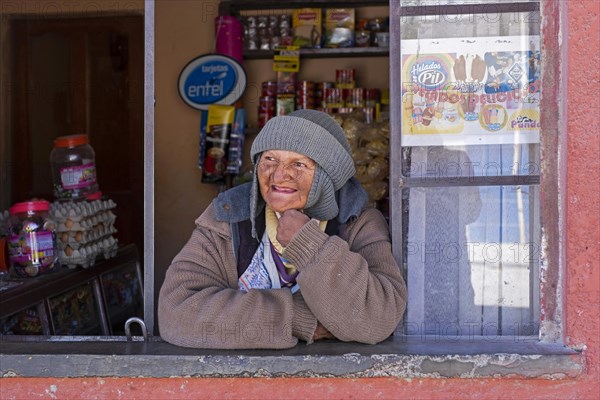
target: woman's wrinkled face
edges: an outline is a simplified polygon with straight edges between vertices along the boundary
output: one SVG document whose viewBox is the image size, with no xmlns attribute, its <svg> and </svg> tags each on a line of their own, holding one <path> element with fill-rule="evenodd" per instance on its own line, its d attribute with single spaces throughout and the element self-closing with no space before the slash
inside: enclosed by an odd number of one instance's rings
<svg viewBox="0 0 600 400">
<path fill-rule="evenodd" d="M 306 204 L 315 172 L 316 164 L 313 160 L 306 156 L 295 152 L 282 150 L 269 150 L 262 153 L 257 168 L 260 191 L 263 198 L 270 208 L 277 212 L 281 213 L 289 209 L 303 209 Z"/>
</svg>

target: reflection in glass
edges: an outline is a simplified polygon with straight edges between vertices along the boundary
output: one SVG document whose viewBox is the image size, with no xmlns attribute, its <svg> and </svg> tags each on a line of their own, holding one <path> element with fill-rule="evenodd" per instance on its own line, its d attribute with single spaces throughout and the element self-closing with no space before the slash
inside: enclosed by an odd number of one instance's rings
<svg viewBox="0 0 600 400">
<path fill-rule="evenodd" d="M 464 187 L 413 188 L 404 190 L 403 199 L 408 206 L 404 222 L 404 262 L 408 273 L 409 301 L 406 329 L 408 334 L 430 334 L 454 337 L 460 335 L 494 337 L 501 335 L 536 335 L 539 328 L 539 304 L 536 296 L 539 279 L 539 264 L 540 237 L 537 205 L 537 186 L 494 186 L 484 187 L 470 186 Z"/>
</svg>

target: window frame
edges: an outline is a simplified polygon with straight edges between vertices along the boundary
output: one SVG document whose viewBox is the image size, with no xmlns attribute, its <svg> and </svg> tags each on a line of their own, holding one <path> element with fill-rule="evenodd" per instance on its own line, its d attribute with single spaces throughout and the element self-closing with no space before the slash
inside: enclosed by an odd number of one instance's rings
<svg viewBox="0 0 600 400">
<path fill-rule="evenodd" d="M 561 65 L 560 60 L 566 60 L 566 38 L 561 39 L 560 22 L 566 20 L 564 7 L 549 0 L 527 2 L 515 2 L 456 5 L 442 5 L 400 6 L 401 1 L 390 1 L 390 44 L 390 60 L 400 60 L 401 54 L 400 19 L 404 16 L 437 16 L 455 14 L 479 14 L 489 12 L 507 13 L 539 10 L 541 21 L 540 29 L 542 56 L 542 94 L 540 104 L 541 123 L 544 131 L 540 135 L 540 176 L 520 176 L 517 185 L 539 184 L 540 204 L 541 253 L 540 266 L 540 320 L 539 342 L 564 343 L 561 289 L 564 285 L 565 252 L 564 240 L 560 233 L 565 231 L 564 205 L 566 204 L 565 191 L 560 189 L 566 187 L 566 165 L 564 161 L 566 152 L 566 132 L 566 102 L 556 102 L 560 93 L 567 93 L 565 65 Z M 403 178 L 401 150 L 401 107 L 392 107 L 391 120 L 390 158 L 397 162 L 390 162 L 390 176 L 398 178 L 390 183 L 390 204 L 402 204 L 402 190 L 413 187 L 429 187 L 440 186 L 438 177 L 428 179 L 424 177 L 412 178 Z M 394 255 L 401 266 L 403 261 L 402 246 L 402 207 L 390 207 L 391 231 Z M 486 177 L 450 178 L 444 185 L 453 186 L 476 186 L 485 182 Z M 390 79 L 392 104 L 401 104 L 401 79 Z M 515 185 L 515 178 L 511 176 L 494 177 L 494 185 Z M 391 62 L 391 77 L 397 77 L 402 75 L 402 65 L 398 62 Z M 563 18 L 548 18 L 551 16 L 563 16 Z"/>
<path fill-rule="evenodd" d="M 330 377 L 462 377 L 469 378 L 489 376 L 556 377 L 577 377 L 584 372 L 584 360 L 581 354 L 564 345 L 562 292 L 565 272 L 565 233 L 566 134 L 566 100 L 560 103 L 552 101 L 566 91 L 566 72 L 560 61 L 566 50 L 566 30 L 561 28 L 561 20 L 566 21 L 566 5 L 549 0 L 542 0 L 541 16 L 558 16 L 542 26 L 542 47 L 551 57 L 544 57 L 543 72 L 542 124 L 546 127 L 542 139 L 541 209 L 544 233 L 542 239 L 543 247 L 541 301 L 542 325 L 539 339 L 506 337 L 480 341 L 469 338 L 410 337 L 399 335 L 373 346 L 325 341 L 285 350 L 205 350 L 180 348 L 164 342 L 157 336 L 150 336 L 146 342 L 138 336 L 127 342 L 124 337 L 44 337 L 23 342 L 15 338 L 3 338 L 0 353 L 0 376 L 71 377 L 164 377 L 183 376 L 206 377 L 238 376 L 249 377 L 281 376 Z M 154 331 L 154 156 L 154 1 L 146 0 L 145 5 L 145 150 L 144 266 L 144 319 L 149 332 Z M 398 24 L 399 2 L 390 1 L 390 15 Z M 398 237 L 401 227 L 394 223 L 391 227 L 393 237 Z M 392 48 L 399 52 L 399 37 L 392 36 Z M 397 110 L 392 108 L 392 125 L 400 120 Z M 396 181 L 392 186 L 392 196 L 398 196 L 399 185 Z M 399 93 L 398 80 L 390 79 L 395 93 Z M 396 63 L 391 63 L 392 77 L 398 73 Z M 399 146 L 398 138 L 393 135 L 391 146 Z M 402 168 L 393 162 L 392 168 Z M 397 169 L 394 176 L 401 176 Z"/>
</svg>

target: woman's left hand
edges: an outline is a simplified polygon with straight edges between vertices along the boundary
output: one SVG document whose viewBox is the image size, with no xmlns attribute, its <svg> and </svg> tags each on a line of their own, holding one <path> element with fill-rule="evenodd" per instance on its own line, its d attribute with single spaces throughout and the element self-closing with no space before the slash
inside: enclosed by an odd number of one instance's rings
<svg viewBox="0 0 600 400">
<path fill-rule="evenodd" d="M 280 218 L 278 223 L 276 239 L 285 248 L 288 244 L 297 233 L 310 219 L 308 216 L 295 209 L 289 209 L 284 212 Z"/>
</svg>

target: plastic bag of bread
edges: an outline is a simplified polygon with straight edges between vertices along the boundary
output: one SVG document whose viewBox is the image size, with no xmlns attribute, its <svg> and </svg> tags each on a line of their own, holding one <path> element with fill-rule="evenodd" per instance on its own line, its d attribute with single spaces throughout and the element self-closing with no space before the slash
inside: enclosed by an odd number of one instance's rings
<svg viewBox="0 0 600 400">
<path fill-rule="evenodd" d="M 342 127 L 351 146 L 354 147 L 359 145 L 359 143 L 361 132 L 365 130 L 365 124 L 354 118 L 350 115 L 345 118 Z"/>
<path fill-rule="evenodd" d="M 368 164 L 367 169 L 367 175 L 371 181 L 375 181 L 382 180 L 386 178 L 389 174 L 389 163 L 385 158 L 381 157 L 376 157 Z"/>
<path fill-rule="evenodd" d="M 354 162 L 355 165 L 358 166 L 369 164 L 373 159 L 373 156 L 372 156 L 362 148 L 355 148 L 357 149 L 353 149 L 352 155 Z"/>
<path fill-rule="evenodd" d="M 388 183 L 385 181 L 375 181 L 373 182 L 361 182 L 368 195 L 370 202 L 374 202 L 378 201 L 382 199 L 386 196 L 388 189 Z"/>
<path fill-rule="evenodd" d="M 371 179 L 368 174 L 368 165 L 358 165 L 360 166 L 356 166 L 356 170 L 355 177 L 358 181 L 364 185 L 366 183 L 371 181 Z"/>
<path fill-rule="evenodd" d="M 364 148 L 366 152 L 375 157 L 387 157 L 389 154 L 389 142 L 382 140 L 376 140 L 374 141 L 367 142 Z"/>
</svg>

